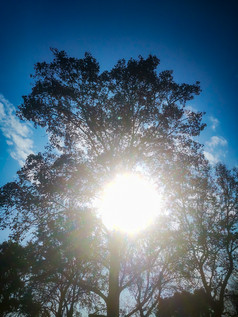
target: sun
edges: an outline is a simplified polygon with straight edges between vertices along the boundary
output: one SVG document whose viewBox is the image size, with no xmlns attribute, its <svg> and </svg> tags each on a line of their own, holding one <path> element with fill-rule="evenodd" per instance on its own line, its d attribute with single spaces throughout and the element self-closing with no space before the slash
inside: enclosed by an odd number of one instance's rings
<svg viewBox="0 0 238 317">
<path fill-rule="evenodd" d="M 106 227 L 111 230 L 117 230 L 133 234 L 144 229 L 153 222 L 153 220 L 160 211 L 161 198 L 156 189 L 155 185 L 147 180 L 142 176 L 138 174 L 122 174 L 116 176 L 115 179 L 105 186 L 99 205 L 99 212 Z"/>
</svg>

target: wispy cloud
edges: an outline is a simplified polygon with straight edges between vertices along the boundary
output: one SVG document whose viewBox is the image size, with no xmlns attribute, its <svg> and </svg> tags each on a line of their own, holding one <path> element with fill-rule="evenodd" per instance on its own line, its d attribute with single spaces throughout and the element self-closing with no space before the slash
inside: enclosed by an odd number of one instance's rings
<svg viewBox="0 0 238 317">
<path fill-rule="evenodd" d="M 224 151 L 224 148 L 227 147 L 228 143 L 226 139 L 224 137 L 218 136 L 213 136 L 206 142 L 205 143 L 205 149 L 204 154 L 207 159 L 208 160 L 209 160 L 211 164 L 215 164 L 222 160 L 226 155 L 226 151 Z"/>
<path fill-rule="evenodd" d="M 194 112 L 198 112 L 198 110 L 193 106 L 188 105 L 187 107 L 186 105 L 186 110 L 189 111 Z"/>
<path fill-rule="evenodd" d="M 226 139 L 222 137 L 216 136 L 212 136 L 210 140 L 206 142 L 206 145 L 210 147 L 211 148 L 212 148 L 216 147 L 220 145 L 221 146 L 226 146 L 228 144 Z"/>
<path fill-rule="evenodd" d="M 20 165 L 22 166 L 25 160 L 29 154 L 33 153 L 33 140 L 29 137 L 32 133 L 31 127 L 29 123 L 21 123 L 19 119 L 16 116 L 15 112 L 15 108 L 9 101 L 5 99 L 3 95 L 0 95 L 0 129 L 3 135 L 6 139 L 6 143 L 7 143 L 10 149 L 10 154 L 13 159 L 17 160 Z"/>
<path fill-rule="evenodd" d="M 220 122 L 219 121 L 218 119 L 212 116 L 210 116 L 209 119 L 210 120 L 212 125 L 211 126 L 212 130 L 214 130 L 215 131 Z"/>
<path fill-rule="evenodd" d="M 204 155 L 207 160 L 212 164 L 215 164 L 219 162 L 219 158 L 213 154 L 207 151 L 204 151 Z"/>
</svg>

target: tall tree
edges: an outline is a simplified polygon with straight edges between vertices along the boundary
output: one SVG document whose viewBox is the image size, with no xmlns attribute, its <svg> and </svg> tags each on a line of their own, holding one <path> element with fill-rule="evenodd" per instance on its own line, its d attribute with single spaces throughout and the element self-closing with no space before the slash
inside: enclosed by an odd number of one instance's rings
<svg viewBox="0 0 238 317">
<path fill-rule="evenodd" d="M 177 192 L 177 198 L 173 202 L 173 209 L 177 216 L 177 222 L 178 230 L 176 235 L 177 245 L 177 250 L 181 255 L 180 260 L 176 269 L 183 271 L 190 282 L 203 287 L 209 300 L 210 305 L 214 313 L 214 317 L 221 317 L 224 311 L 226 295 L 229 285 L 229 281 L 237 269 L 238 234 L 237 230 L 238 218 L 238 173 L 237 169 L 229 170 L 223 165 L 219 164 L 213 172 L 208 174 L 200 172 L 200 176 L 195 177 L 191 182 L 184 183 Z"/>
<path fill-rule="evenodd" d="M 200 92 L 199 83 L 192 85 L 175 83 L 171 71 L 156 72 L 160 61 L 153 55 L 145 59 L 141 57 L 127 61 L 121 59 L 111 71 L 100 72 L 98 63 L 88 52 L 83 59 L 71 58 L 64 52 L 53 49 L 54 59 L 50 64 L 45 62 L 36 64 L 32 91 L 28 96 L 24 96 L 24 102 L 19 108 L 18 114 L 22 119 L 31 120 L 36 126 L 45 127 L 50 137 L 50 144 L 45 154 L 31 155 L 27 160 L 25 165 L 18 173 L 19 178 L 13 183 L 8 184 L 1 189 L 2 226 L 10 225 L 15 234 L 15 238 L 19 238 L 30 231 L 39 233 L 42 227 L 51 232 L 50 224 L 56 222 L 61 218 L 72 219 L 75 210 L 81 217 L 83 210 L 92 208 L 95 195 L 99 195 L 103 185 L 117 173 L 125 171 L 134 171 L 138 168 L 143 169 L 145 174 L 155 178 L 157 183 L 165 188 L 167 179 L 172 179 L 177 172 L 188 175 L 192 174 L 193 167 L 203 163 L 203 156 L 201 152 L 201 145 L 194 141 L 193 137 L 199 135 L 205 125 L 201 123 L 202 115 L 186 109 L 186 103 Z M 140 243 L 136 244 L 128 239 L 125 243 L 113 246 L 121 248 L 118 256 L 122 259 L 124 254 L 128 254 L 128 258 L 121 262 L 115 275 L 115 288 L 111 288 L 112 268 L 113 257 L 110 247 L 111 240 L 109 232 L 98 222 L 88 236 L 98 247 L 93 249 L 93 256 L 84 255 L 86 260 L 94 266 L 94 275 L 79 284 L 86 290 L 94 293 L 105 303 L 108 317 L 115 311 L 114 317 L 119 315 L 119 295 L 138 280 L 138 276 L 148 269 L 148 259 L 139 264 L 132 256 L 137 254 Z M 116 292 L 117 304 L 112 309 L 112 292 Z M 131 247 L 134 251 L 130 253 L 124 249 Z M 136 313 L 141 308 L 137 305 Z"/>
</svg>

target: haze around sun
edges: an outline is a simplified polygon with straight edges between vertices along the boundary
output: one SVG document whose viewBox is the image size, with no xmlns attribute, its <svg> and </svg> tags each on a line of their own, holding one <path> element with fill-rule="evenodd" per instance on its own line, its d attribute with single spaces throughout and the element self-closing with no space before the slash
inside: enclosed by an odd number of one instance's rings
<svg viewBox="0 0 238 317">
<path fill-rule="evenodd" d="M 155 185 L 151 182 L 150 182 L 142 176 L 138 174 L 119 174 L 110 182 L 105 186 L 99 205 L 99 213 L 105 226 L 110 230 L 117 230 L 133 234 L 138 232 L 144 229 L 151 224 L 160 211 L 161 202 L 161 198 Z"/>
</svg>

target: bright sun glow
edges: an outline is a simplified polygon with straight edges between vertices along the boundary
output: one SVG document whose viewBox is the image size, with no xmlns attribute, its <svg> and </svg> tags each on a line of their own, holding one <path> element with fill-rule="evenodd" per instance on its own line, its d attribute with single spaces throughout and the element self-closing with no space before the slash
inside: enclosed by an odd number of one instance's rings
<svg viewBox="0 0 238 317">
<path fill-rule="evenodd" d="M 123 174 L 117 176 L 114 180 L 105 187 L 102 198 L 100 202 L 99 211 L 106 228 L 113 230 L 118 230 L 130 233 L 135 233 L 146 228 L 153 220 L 160 210 L 160 204 L 161 200 L 159 194 L 157 193 L 155 185 L 150 183 L 141 176 L 136 174 Z"/>
</svg>

